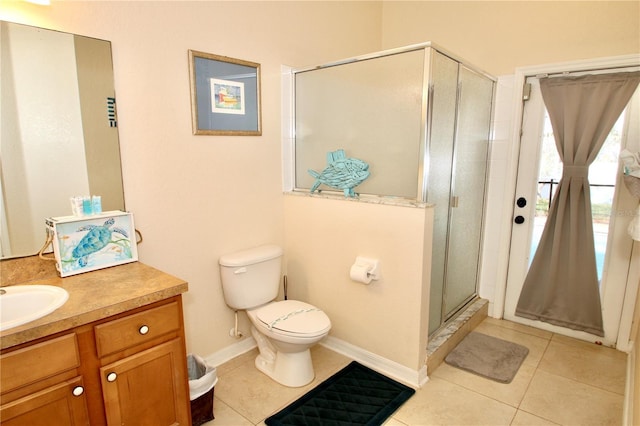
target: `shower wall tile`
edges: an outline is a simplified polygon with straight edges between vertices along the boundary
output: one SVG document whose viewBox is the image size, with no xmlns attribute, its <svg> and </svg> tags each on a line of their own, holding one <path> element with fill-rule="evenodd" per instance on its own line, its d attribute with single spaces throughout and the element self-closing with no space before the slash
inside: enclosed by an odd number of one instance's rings
<svg viewBox="0 0 640 426">
<path fill-rule="evenodd" d="M 483 245 L 483 253 L 493 253 L 499 255 L 483 256 L 479 286 L 479 296 L 490 301 L 489 310 L 489 316 L 499 316 L 502 312 L 494 312 L 494 302 L 496 290 L 496 284 L 505 280 L 501 275 L 500 262 L 507 254 L 501 245 L 505 213 L 504 208 L 505 200 L 512 198 L 507 192 L 509 161 L 512 146 L 511 137 L 513 118 L 513 96 L 514 76 L 498 77 L 492 127 L 492 142 L 486 203 L 486 215 Z"/>
</svg>

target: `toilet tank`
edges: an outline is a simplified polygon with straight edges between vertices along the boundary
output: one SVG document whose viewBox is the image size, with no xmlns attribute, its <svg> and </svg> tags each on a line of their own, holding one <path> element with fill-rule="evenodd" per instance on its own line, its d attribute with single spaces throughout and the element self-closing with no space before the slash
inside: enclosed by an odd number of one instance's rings
<svg viewBox="0 0 640 426">
<path fill-rule="evenodd" d="M 250 309 L 272 301 L 277 297 L 281 273 L 281 264 L 282 250 L 279 246 L 271 245 L 266 245 L 225 255 L 219 259 L 223 292 L 226 304 L 233 309 Z"/>
</svg>

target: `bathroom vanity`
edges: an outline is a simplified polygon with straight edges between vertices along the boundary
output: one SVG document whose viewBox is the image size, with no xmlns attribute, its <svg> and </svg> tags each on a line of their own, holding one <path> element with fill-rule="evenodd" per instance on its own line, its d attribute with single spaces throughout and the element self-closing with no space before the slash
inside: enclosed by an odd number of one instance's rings
<svg viewBox="0 0 640 426">
<path fill-rule="evenodd" d="M 45 284 L 63 287 L 69 294 L 69 300 L 60 308 L 45 317 L 0 333 L 0 416 L 3 425 L 40 424 L 44 418 L 47 424 L 66 425 L 174 424 L 191 425 L 188 379 L 181 294 L 187 291 L 187 282 L 138 262 L 65 278 L 46 278 L 19 284 Z"/>
</svg>

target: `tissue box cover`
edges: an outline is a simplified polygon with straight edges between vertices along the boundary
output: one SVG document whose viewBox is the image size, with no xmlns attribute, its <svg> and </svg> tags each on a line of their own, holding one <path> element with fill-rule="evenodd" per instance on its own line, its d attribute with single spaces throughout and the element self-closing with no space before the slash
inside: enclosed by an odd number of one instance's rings
<svg viewBox="0 0 640 426">
<path fill-rule="evenodd" d="M 138 257 L 134 224 L 132 214 L 120 211 L 111 211 L 95 215 L 79 217 L 73 216 L 49 218 L 45 220 L 48 232 L 53 236 L 53 246 L 57 269 L 61 277 L 73 275 L 113 266 L 137 261 Z"/>
</svg>

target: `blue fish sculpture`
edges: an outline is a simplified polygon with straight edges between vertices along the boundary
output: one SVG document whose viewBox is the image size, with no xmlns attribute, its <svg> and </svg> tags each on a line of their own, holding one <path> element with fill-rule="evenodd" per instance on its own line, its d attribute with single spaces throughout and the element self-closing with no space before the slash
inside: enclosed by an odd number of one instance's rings
<svg viewBox="0 0 640 426">
<path fill-rule="evenodd" d="M 313 192 L 322 184 L 338 189 L 343 190 L 345 197 L 355 197 L 356 195 L 354 188 L 368 178 L 370 174 L 368 164 L 360 159 L 352 158 L 347 158 L 343 149 L 341 149 L 327 153 L 327 166 L 323 171 L 319 173 L 313 170 L 308 170 L 308 173 L 316 179 L 316 180 L 310 191 Z"/>
<path fill-rule="evenodd" d="M 78 232 L 85 231 L 89 231 L 81 240 L 73 250 L 72 255 L 74 259 L 78 259 L 79 265 L 83 267 L 87 265 L 87 259 L 89 255 L 97 252 L 108 245 L 111 242 L 112 232 L 118 233 L 128 238 L 127 232 L 118 227 L 110 228 L 115 222 L 114 218 L 108 218 L 102 226 L 92 225 L 88 225 L 81 227 L 77 230 Z"/>
</svg>

